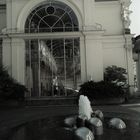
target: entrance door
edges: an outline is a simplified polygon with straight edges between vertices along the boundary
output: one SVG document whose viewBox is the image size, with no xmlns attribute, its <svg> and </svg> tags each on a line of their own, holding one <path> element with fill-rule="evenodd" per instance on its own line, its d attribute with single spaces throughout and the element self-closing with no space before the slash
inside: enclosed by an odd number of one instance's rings
<svg viewBox="0 0 140 140">
<path fill-rule="evenodd" d="M 26 43 L 26 85 L 30 92 L 30 96 L 65 96 L 74 95 L 74 90 L 78 89 L 78 85 L 80 82 L 81 73 L 80 70 L 80 55 L 79 42 L 79 38 L 71 38 L 67 39 L 55 39 L 27 40 Z"/>
</svg>

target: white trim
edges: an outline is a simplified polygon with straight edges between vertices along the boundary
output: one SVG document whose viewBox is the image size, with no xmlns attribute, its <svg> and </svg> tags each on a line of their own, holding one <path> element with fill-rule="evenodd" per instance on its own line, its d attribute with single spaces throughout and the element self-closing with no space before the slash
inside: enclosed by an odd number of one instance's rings
<svg viewBox="0 0 140 140">
<path fill-rule="evenodd" d="M 107 35 L 109 36 L 102 36 L 103 43 L 125 43 L 125 40 L 124 35 L 109 35 L 111 36 Z M 131 39 L 133 36 L 134 35 L 129 34 L 131 35 L 126 35 L 125 37 L 129 39 L 129 43 L 132 44 Z"/>
<path fill-rule="evenodd" d="M 19 15 L 17 22 L 17 28 L 20 32 L 24 32 L 24 27 L 26 20 L 28 16 L 35 7 L 40 4 L 44 2 L 48 2 L 45 0 L 33 0 L 35 1 L 30 1 L 25 5 L 21 11 L 21 13 Z M 78 19 L 79 24 L 79 28 L 83 27 L 82 26 L 83 21 L 82 19 L 82 15 L 78 7 L 73 3 L 66 0 L 59 0 L 59 1 L 64 3 L 72 8 L 72 9 L 76 15 Z"/>
<path fill-rule="evenodd" d="M 115 6 L 119 6 L 121 4 L 117 1 L 103 1 L 101 2 L 95 2 L 95 6 L 98 7 L 102 7 Z"/>
<path fill-rule="evenodd" d="M 53 33 L 18 33 L 6 34 L 0 35 L 0 38 L 8 38 L 6 37 L 15 38 L 30 39 L 49 39 L 53 38 L 51 39 L 60 38 L 72 38 L 81 37 L 82 35 L 82 33 L 80 32 L 57 32 Z"/>
</svg>

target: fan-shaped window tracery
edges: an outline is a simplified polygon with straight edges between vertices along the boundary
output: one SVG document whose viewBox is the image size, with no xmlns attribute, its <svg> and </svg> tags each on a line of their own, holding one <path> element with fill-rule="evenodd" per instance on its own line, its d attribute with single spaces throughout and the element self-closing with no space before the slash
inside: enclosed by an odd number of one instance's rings
<svg viewBox="0 0 140 140">
<path fill-rule="evenodd" d="M 76 16 L 72 9 L 68 6 L 63 3 L 55 1 L 54 2 L 50 2 L 39 6 L 32 11 L 28 17 L 25 26 L 25 32 L 28 33 L 45 32 L 67 32 L 78 31 L 78 21 Z"/>
</svg>

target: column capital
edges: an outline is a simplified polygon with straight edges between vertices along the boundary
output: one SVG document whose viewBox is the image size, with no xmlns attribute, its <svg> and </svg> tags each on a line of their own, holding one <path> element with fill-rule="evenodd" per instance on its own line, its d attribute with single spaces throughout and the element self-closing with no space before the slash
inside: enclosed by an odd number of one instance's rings
<svg viewBox="0 0 140 140">
<path fill-rule="evenodd" d="M 104 31 L 84 31 L 82 32 L 83 34 L 86 38 L 87 39 L 94 39 L 92 40 L 96 39 L 97 40 L 102 38 L 104 33 Z"/>
<path fill-rule="evenodd" d="M 132 51 L 132 49 L 134 46 L 132 43 L 132 36 L 134 35 L 126 35 L 124 36 L 125 38 L 125 43 L 124 47 L 129 50 Z"/>
<path fill-rule="evenodd" d="M 86 31 L 102 31 L 103 29 L 102 25 L 98 23 L 94 23 L 93 25 L 87 25 L 83 26 L 83 30 Z"/>
<path fill-rule="evenodd" d="M 16 46 L 20 47 L 21 46 L 25 46 L 25 40 L 21 38 L 12 38 L 11 43 L 12 43 L 12 47 Z"/>
<path fill-rule="evenodd" d="M 8 38 L 3 38 L 3 44 L 6 43 L 11 43 L 11 38 L 6 37 Z"/>
</svg>

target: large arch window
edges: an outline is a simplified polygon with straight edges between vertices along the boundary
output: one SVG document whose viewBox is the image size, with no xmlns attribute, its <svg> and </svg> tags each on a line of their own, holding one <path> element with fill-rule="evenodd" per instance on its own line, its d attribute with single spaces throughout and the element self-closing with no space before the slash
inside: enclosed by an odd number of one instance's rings
<svg viewBox="0 0 140 140">
<path fill-rule="evenodd" d="M 34 9 L 30 14 L 27 19 L 25 26 L 25 32 L 27 33 L 44 32 L 63 32 L 74 31 L 78 31 L 78 21 L 76 16 L 72 9 L 68 6 L 67 5 L 57 1 L 52 1 L 54 2 L 49 2 L 45 4 L 43 4 Z"/>
<path fill-rule="evenodd" d="M 79 30 L 78 20 L 75 14 L 71 8 L 65 4 L 61 2 L 55 1 L 50 1 L 52 2 L 43 3 L 35 8 L 29 15 L 26 22 L 25 27 L 25 33 L 42 33 L 47 32 L 55 34 L 54 38 L 46 38 L 30 39 L 26 40 L 26 84 L 30 92 L 30 96 L 63 96 L 74 95 L 74 90 L 78 89 L 79 84 L 81 80 L 80 79 L 81 75 L 80 64 L 80 46 L 79 37 L 69 37 L 67 33 L 68 32 L 74 33 Z M 65 32 L 65 35 L 67 35 L 67 39 L 65 36 L 61 36 L 61 38 L 54 33 L 57 32 Z"/>
</svg>

